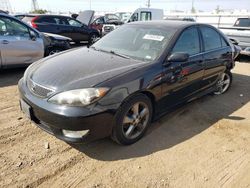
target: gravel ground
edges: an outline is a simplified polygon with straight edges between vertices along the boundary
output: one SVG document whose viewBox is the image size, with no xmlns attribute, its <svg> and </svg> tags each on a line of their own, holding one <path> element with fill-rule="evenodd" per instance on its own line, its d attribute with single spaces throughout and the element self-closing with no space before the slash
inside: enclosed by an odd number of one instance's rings
<svg viewBox="0 0 250 188">
<path fill-rule="evenodd" d="M 107 138 L 92 143 L 80 145 L 69 145 L 40 130 L 20 112 L 18 99 L 17 82 L 22 76 L 25 69 L 5 70 L 0 72 L 0 187 L 111 187 L 238 187 L 250 187 L 250 65 L 250 61 L 238 62 L 233 72 L 234 82 L 231 89 L 225 94 L 221 96 L 206 96 L 190 103 L 165 116 L 151 126 L 146 136 L 136 144 L 126 147 L 117 145 Z"/>
</svg>

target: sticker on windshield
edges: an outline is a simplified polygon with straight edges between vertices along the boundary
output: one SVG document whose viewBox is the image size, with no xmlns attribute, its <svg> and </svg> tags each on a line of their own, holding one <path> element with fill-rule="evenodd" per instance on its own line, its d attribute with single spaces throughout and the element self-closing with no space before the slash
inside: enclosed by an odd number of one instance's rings
<svg viewBox="0 0 250 188">
<path fill-rule="evenodd" d="M 142 38 L 148 40 L 162 41 L 164 38 L 164 36 L 156 35 L 147 34 Z"/>
</svg>

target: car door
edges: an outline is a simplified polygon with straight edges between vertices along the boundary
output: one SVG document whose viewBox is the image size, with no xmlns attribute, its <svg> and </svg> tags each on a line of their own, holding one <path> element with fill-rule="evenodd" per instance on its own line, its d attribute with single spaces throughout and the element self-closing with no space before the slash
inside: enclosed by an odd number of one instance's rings
<svg viewBox="0 0 250 188">
<path fill-rule="evenodd" d="M 38 26 L 38 30 L 42 32 L 44 32 L 56 34 L 61 34 L 61 28 L 60 30 L 59 20 L 57 19 L 54 18 L 56 17 L 49 15 L 45 15 L 43 16 L 39 16 L 35 21 L 36 25 Z"/>
<path fill-rule="evenodd" d="M 200 86 L 204 73 L 204 67 L 203 56 L 201 52 L 201 48 L 200 35 L 197 27 L 192 26 L 184 30 L 177 40 L 175 44 L 172 49 L 171 54 L 180 52 L 189 54 L 189 59 L 185 62 L 164 62 L 165 66 L 163 68 L 164 81 L 162 85 L 162 92 L 164 99 L 162 109 L 166 108 L 170 108 L 190 98 L 199 92 Z"/>
<path fill-rule="evenodd" d="M 76 42 L 87 41 L 89 40 L 89 30 L 88 26 L 87 26 L 84 24 L 76 20 L 71 18 L 67 18 L 66 23 L 67 21 L 67 26 L 71 32 L 69 34 L 68 32 L 68 37 L 69 37 L 74 41 Z"/>
<path fill-rule="evenodd" d="M 208 26 L 201 26 L 200 28 L 203 44 L 204 57 L 205 69 L 204 76 L 202 84 L 202 87 L 206 88 L 211 86 L 215 84 L 221 73 L 225 71 L 227 62 L 233 61 L 232 60 L 232 51 L 230 46 L 228 43 L 220 33 L 213 28 Z"/>
<path fill-rule="evenodd" d="M 24 24 L 14 19 L 7 17 L 0 17 L 1 29 L 0 46 L 2 61 L 2 66 L 16 66 L 20 65 L 33 63 L 35 61 L 43 57 L 44 55 L 44 47 L 43 40 L 39 37 L 38 33 L 37 33 Z"/>
</svg>

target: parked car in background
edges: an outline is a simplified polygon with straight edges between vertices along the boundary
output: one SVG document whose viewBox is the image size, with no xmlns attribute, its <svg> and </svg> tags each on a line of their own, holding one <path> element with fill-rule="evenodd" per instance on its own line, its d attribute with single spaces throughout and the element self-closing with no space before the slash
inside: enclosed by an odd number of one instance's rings
<svg viewBox="0 0 250 188">
<path fill-rule="evenodd" d="M 111 31 L 112 30 L 108 29 L 107 25 L 111 25 L 113 26 L 113 25 L 117 27 L 125 23 L 116 15 L 114 14 L 105 14 L 105 16 L 101 16 L 96 18 L 90 25 L 92 28 L 96 29 L 100 32 L 101 36 L 106 34 L 107 33 Z M 104 26 L 106 26 L 106 29 L 103 29 Z M 109 27 L 112 29 L 114 27 Z"/>
<path fill-rule="evenodd" d="M 238 18 L 233 26 L 234 27 L 219 27 L 219 29 L 231 39 L 234 43 L 239 45 L 242 49 L 242 54 L 250 56 L 250 53 L 248 49 L 250 48 L 250 18 Z"/>
<path fill-rule="evenodd" d="M 217 29 L 209 25 L 190 22 L 160 21 L 151 21 L 147 22 L 137 22 L 125 24 L 102 38 L 89 48 L 80 48 L 39 61 L 28 68 L 19 83 L 20 98 L 22 111 L 43 130 L 67 142 L 83 142 L 110 136 L 118 143 L 126 145 L 134 143 L 143 137 L 152 120 L 158 118 L 174 107 L 193 100 L 209 93 L 213 93 L 217 95 L 223 94 L 230 88 L 232 81 L 231 69 L 235 66 L 234 59 L 235 49 L 228 39 Z"/>
<path fill-rule="evenodd" d="M 147 8 L 139 8 L 135 10 L 134 13 L 133 13 L 128 21 L 129 22 L 142 21 L 159 20 L 163 20 L 164 14 L 163 9 Z"/>
<path fill-rule="evenodd" d="M 71 17 L 66 16 L 54 15 L 26 15 L 22 20 L 41 32 L 51 33 L 60 35 L 71 38 L 75 43 L 79 43 L 83 42 L 92 43 L 98 36 L 99 38 L 99 32 L 95 29 L 93 29 L 89 27 L 85 24 Z"/>
<path fill-rule="evenodd" d="M 131 22 L 140 21 L 160 20 L 162 20 L 164 16 L 163 9 L 145 8 L 139 8 L 134 11 L 134 13 L 129 17 L 131 18 L 127 19 L 127 23 Z M 103 27 L 102 31 L 103 35 L 104 35 L 114 30 L 119 27 L 119 25 L 111 24 L 105 24 Z"/>
<path fill-rule="evenodd" d="M 120 19 L 120 20 L 124 22 L 124 23 L 128 21 L 131 15 L 131 12 L 116 12 L 115 15 L 117 15 Z"/>
<path fill-rule="evenodd" d="M 28 25 L 14 17 L 4 14 L 0 14 L 0 52 L 1 56 L 0 61 L 0 68 L 26 66 L 44 57 L 45 56 L 53 54 L 70 48 L 70 39 L 62 36 L 54 35 L 47 33 L 43 34 L 32 28 Z"/>
</svg>

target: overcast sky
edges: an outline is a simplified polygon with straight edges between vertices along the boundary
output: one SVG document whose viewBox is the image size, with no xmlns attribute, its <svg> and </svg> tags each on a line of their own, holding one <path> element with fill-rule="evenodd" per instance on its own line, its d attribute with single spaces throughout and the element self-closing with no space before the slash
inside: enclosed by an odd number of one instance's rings
<svg viewBox="0 0 250 188">
<path fill-rule="evenodd" d="M 88 9 L 90 9 L 90 5 L 93 10 L 100 11 L 132 11 L 137 8 L 141 7 L 145 7 L 146 0 L 38 0 L 39 8 L 46 9 L 53 11 L 67 11 L 76 12 Z M 194 0 L 194 7 L 198 10 L 208 11 L 213 10 L 218 6 L 222 9 L 246 9 L 250 10 L 250 0 Z M 168 10 L 191 10 L 192 0 L 151 0 L 151 8 L 162 8 L 167 11 Z M 15 12 L 26 12 L 30 11 L 31 7 L 31 0 L 9 0 L 11 4 L 12 8 Z"/>
</svg>

